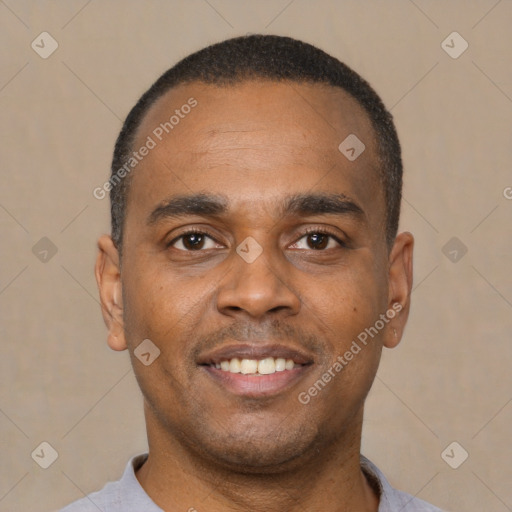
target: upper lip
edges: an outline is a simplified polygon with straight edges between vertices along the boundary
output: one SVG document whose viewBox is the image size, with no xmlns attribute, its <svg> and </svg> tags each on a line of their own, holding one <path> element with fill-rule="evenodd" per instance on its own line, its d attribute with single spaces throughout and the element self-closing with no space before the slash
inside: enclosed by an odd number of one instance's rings
<svg viewBox="0 0 512 512">
<path fill-rule="evenodd" d="M 313 363 L 313 358 L 307 353 L 301 349 L 280 344 L 267 344 L 261 342 L 256 345 L 248 343 L 241 343 L 224 345 L 213 350 L 200 355 L 197 361 L 198 365 L 215 364 L 219 364 L 223 361 L 229 360 L 234 358 L 260 360 L 270 357 L 278 358 L 291 359 L 297 364 L 305 365 Z"/>
</svg>

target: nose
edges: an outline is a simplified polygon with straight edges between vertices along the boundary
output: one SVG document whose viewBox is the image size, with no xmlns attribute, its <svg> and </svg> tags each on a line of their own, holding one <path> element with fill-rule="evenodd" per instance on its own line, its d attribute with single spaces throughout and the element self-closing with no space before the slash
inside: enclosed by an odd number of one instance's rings
<svg viewBox="0 0 512 512">
<path fill-rule="evenodd" d="M 296 315 L 300 310 L 302 301 L 290 285 L 290 273 L 286 272 L 285 265 L 286 260 L 271 256 L 270 250 L 266 250 L 252 262 L 245 261 L 237 252 L 232 255 L 233 265 L 220 286 L 217 295 L 217 308 L 222 314 L 233 316 L 244 314 L 256 319 L 271 314 L 280 314 L 285 316 Z"/>
</svg>

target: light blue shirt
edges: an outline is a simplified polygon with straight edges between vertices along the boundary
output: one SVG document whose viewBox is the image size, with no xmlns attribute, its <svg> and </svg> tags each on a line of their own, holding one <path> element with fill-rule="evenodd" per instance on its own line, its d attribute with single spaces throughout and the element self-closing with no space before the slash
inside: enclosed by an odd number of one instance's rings
<svg viewBox="0 0 512 512">
<path fill-rule="evenodd" d="M 92 493 L 60 510 L 59 512 L 165 512 L 156 505 L 146 493 L 135 476 L 135 472 L 146 460 L 148 454 L 142 454 L 131 459 L 127 465 L 122 478 L 118 481 L 108 483 L 102 490 Z M 442 510 L 410 495 L 392 488 L 378 468 L 366 458 L 361 455 L 361 466 L 363 471 L 380 496 L 380 501 L 378 512 L 443 512 Z"/>
</svg>

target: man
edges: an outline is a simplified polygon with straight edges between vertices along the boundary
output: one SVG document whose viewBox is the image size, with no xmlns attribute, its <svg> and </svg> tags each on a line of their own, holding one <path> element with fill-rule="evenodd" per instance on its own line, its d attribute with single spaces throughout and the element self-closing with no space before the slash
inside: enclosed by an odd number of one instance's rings
<svg viewBox="0 0 512 512">
<path fill-rule="evenodd" d="M 374 90 L 351 69 L 313 46 L 285 37 L 254 35 L 224 41 L 189 56 L 160 77 L 131 110 L 115 146 L 111 178 L 95 195 L 110 191 L 113 235 L 100 237 L 96 273 L 111 349 L 128 350 L 143 397 L 150 452 L 131 459 L 121 480 L 66 507 L 64 512 L 249 511 L 260 512 L 305 511 L 346 512 L 440 511 L 435 507 L 391 488 L 380 471 L 360 453 L 364 402 L 376 374 L 382 349 L 399 344 L 407 319 L 411 294 L 413 237 L 408 233 L 397 234 L 402 178 L 400 147 L 392 119 Z"/>
</svg>

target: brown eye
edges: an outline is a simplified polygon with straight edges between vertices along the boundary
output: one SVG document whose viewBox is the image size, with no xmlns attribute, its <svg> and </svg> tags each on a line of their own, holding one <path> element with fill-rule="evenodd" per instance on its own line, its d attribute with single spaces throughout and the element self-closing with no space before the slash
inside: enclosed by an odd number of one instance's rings
<svg viewBox="0 0 512 512">
<path fill-rule="evenodd" d="M 312 249 L 316 250 L 320 249 L 324 249 L 327 247 L 330 236 L 322 233 L 312 233 L 307 236 L 307 240 L 308 246 Z"/>
<path fill-rule="evenodd" d="M 346 245 L 333 234 L 316 229 L 317 230 L 312 230 L 306 233 L 296 242 L 291 247 L 292 249 L 321 250 L 330 249 L 338 247 L 345 247 Z"/>
<path fill-rule="evenodd" d="M 192 231 L 190 232 L 184 233 L 169 243 L 169 247 L 173 247 L 179 250 L 184 251 L 198 251 L 204 249 L 208 249 L 215 248 L 216 244 L 215 240 L 207 234 L 202 232 Z"/>
<path fill-rule="evenodd" d="M 202 234 L 194 233 L 184 235 L 183 240 L 183 244 L 186 249 L 190 250 L 201 249 L 204 244 L 204 237 Z"/>
</svg>

